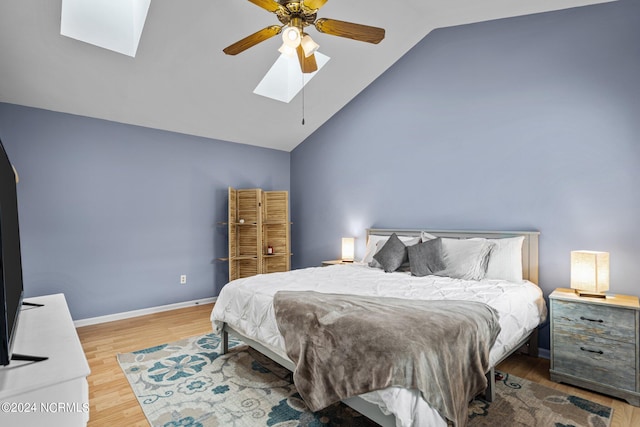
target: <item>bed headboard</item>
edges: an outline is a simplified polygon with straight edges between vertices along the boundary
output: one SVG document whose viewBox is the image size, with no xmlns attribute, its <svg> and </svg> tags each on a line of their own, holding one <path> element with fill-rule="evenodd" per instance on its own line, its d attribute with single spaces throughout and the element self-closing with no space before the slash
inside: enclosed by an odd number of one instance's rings
<svg viewBox="0 0 640 427">
<path fill-rule="evenodd" d="M 367 229 L 367 242 L 370 235 L 390 235 L 394 233 L 405 236 L 420 236 L 422 231 L 439 237 L 458 238 L 471 238 L 475 237 L 494 238 L 507 238 L 511 237 L 524 236 L 522 251 L 522 258 L 523 278 L 533 283 L 538 284 L 538 244 L 540 232 L 536 231 L 473 231 L 451 230 L 410 229 L 373 229 Z"/>
</svg>

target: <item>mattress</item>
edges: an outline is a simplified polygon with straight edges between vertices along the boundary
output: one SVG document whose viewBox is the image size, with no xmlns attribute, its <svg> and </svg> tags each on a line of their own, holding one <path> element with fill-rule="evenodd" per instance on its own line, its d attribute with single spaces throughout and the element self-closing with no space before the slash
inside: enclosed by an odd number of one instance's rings
<svg viewBox="0 0 640 427">
<path fill-rule="evenodd" d="M 499 312 L 501 331 L 490 353 L 491 367 L 512 351 L 517 344 L 546 319 L 547 311 L 541 289 L 527 280 L 517 283 L 500 280 L 471 281 L 437 276 L 416 277 L 402 272 L 386 273 L 379 269 L 356 263 L 352 264 L 309 268 L 254 276 L 233 281 L 224 286 L 215 304 L 211 317 L 214 332 L 221 333 L 223 325 L 227 323 L 240 333 L 259 342 L 277 354 L 287 359 L 283 339 L 279 332 L 274 314 L 272 300 L 275 293 L 280 290 L 309 290 L 318 292 L 392 297 L 399 298 L 433 300 L 448 299 L 484 302 Z M 364 394 L 359 397 L 379 406 L 384 413 L 395 415 L 397 426 L 404 427 L 423 425 L 446 426 L 445 420 L 422 399 L 418 391 L 393 387 Z"/>
</svg>

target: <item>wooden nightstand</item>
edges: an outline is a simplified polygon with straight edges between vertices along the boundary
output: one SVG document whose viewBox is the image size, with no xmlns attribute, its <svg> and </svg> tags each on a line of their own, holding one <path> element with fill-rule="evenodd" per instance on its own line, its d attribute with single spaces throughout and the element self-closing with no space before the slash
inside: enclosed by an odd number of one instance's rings
<svg viewBox="0 0 640 427">
<path fill-rule="evenodd" d="M 640 378 L 639 353 L 640 305 L 638 297 L 620 295 L 610 296 L 606 298 L 580 297 L 571 289 L 555 289 L 549 297 L 550 303 L 551 341 L 551 363 L 550 376 L 551 380 L 570 384 L 624 399 L 634 406 L 640 406 Z"/>
<path fill-rule="evenodd" d="M 323 267 L 326 266 L 344 264 L 353 264 L 353 262 L 347 262 L 337 259 L 339 260 L 334 260 L 322 261 L 322 264 L 321 264 Z"/>
</svg>

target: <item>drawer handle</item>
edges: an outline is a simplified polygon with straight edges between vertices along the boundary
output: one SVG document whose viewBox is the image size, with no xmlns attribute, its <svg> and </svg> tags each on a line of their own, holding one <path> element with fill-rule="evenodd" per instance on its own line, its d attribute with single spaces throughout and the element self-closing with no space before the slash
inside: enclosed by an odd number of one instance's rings
<svg viewBox="0 0 640 427">
<path fill-rule="evenodd" d="M 602 355 L 603 353 L 603 351 L 599 350 L 594 350 L 588 349 L 584 347 L 580 347 L 580 350 L 588 352 L 595 353 Z"/>
<path fill-rule="evenodd" d="M 588 321 L 593 322 L 603 323 L 603 320 L 601 319 L 593 319 L 587 318 L 583 316 L 582 315 L 579 319 Z"/>
</svg>

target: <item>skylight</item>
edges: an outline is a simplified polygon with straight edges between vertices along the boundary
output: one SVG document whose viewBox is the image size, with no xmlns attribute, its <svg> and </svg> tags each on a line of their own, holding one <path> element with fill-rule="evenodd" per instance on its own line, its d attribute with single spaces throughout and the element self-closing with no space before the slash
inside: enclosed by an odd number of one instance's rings
<svg viewBox="0 0 640 427">
<path fill-rule="evenodd" d="M 62 0 L 61 29 L 62 35 L 130 56 L 135 57 L 151 0 Z"/>
<path fill-rule="evenodd" d="M 318 67 L 318 70 L 312 73 L 302 73 L 299 62 L 297 57 L 290 57 L 284 54 L 280 56 L 255 89 L 253 93 L 284 102 L 289 103 L 297 94 L 322 68 L 329 60 L 329 57 L 316 51 L 315 56 Z"/>
</svg>

